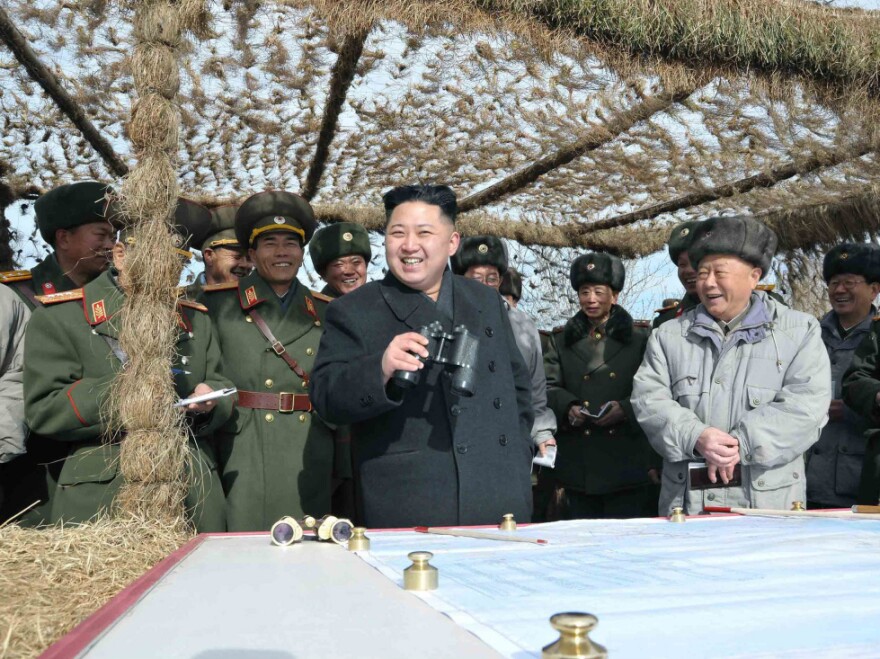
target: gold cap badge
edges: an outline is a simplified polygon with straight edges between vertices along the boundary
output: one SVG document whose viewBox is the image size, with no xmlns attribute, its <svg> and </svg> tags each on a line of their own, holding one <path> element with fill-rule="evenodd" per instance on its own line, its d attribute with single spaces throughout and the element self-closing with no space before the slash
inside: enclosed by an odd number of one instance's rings
<svg viewBox="0 0 880 659">
<path fill-rule="evenodd" d="M 349 242 L 353 240 L 353 236 L 351 232 L 345 232 L 342 236 L 343 240 L 347 241 Z"/>
<path fill-rule="evenodd" d="M 273 222 L 280 225 L 285 224 L 285 218 L 281 216 L 275 216 Z"/>
<path fill-rule="evenodd" d="M 483 254 L 487 253 L 489 249 L 487 244 L 480 244 L 478 248 L 478 252 L 482 254 Z"/>
<path fill-rule="evenodd" d="M 688 235 L 689 233 L 689 228 L 683 228 L 679 235 L 683 237 Z"/>
<path fill-rule="evenodd" d="M 589 263 L 586 267 L 587 270 L 592 270 L 595 268 L 595 264 L 593 263 Z"/>
</svg>

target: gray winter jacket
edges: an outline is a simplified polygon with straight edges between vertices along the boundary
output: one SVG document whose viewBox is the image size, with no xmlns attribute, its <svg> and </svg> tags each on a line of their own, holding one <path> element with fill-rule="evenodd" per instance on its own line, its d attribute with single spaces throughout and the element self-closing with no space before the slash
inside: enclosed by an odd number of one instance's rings
<svg viewBox="0 0 880 659">
<path fill-rule="evenodd" d="M 829 361 L 816 318 L 794 311 L 758 291 L 752 294 L 751 307 L 739 326 L 725 338 L 702 304 L 657 328 L 650 337 L 643 362 L 635 378 L 632 399 L 634 412 L 654 449 L 664 458 L 659 513 L 668 514 L 674 506 L 682 506 L 691 514 L 698 513 L 707 505 L 789 509 L 794 500 L 805 500 L 806 491 L 803 453 L 818 440 L 821 429 L 826 423 L 831 394 Z M 688 464 L 703 460 L 694 450 L 699 435 L 710 425 L 738 438 L 742 468 L 742 487 L 689 489 Z"/>
<path fill-rule="evenodd" d="M 556 418 L 552 410 L 547 407 L 547 388 L 543 357 L 538 330 L 531 318 L 522 311 L 505 303 L 515 340 L 525 362 L 531 378 L 532 404 L 535 416 L 531 432 L 531 437 L 536 446 L 554 438 L 557 428 Z"/>
<path fill-rule="evenodd" d="M 0 285 L 0 463 L 4 463 L 25 452 L 25 442 L 27 434 L 24 415 L 23 388 L 23 364 L 25 328 L 30 317 L 30 311 L 14 292 L 4 285 Z"/>
<path fill-rule="evenodd" d="M 850 507 L 856 503 L 866 445 L 867 420 L 849 407 L 844 406 L 844 419 L 837 421 L 830 420 L 823 430 L 819 440 L 807 453 L 808 500 L 831 507 Z M 854 352 L 870 331 L 876 310 L 873 305 L 868 315 L 843 338 L 840 336 L 836 314 L 832 311 L 825 315 L 820 322 L 823 340 L 831 363 L 832 385 L 832 398 L 842 399 L 842 380 L 853 359 Z"/>
</svg>

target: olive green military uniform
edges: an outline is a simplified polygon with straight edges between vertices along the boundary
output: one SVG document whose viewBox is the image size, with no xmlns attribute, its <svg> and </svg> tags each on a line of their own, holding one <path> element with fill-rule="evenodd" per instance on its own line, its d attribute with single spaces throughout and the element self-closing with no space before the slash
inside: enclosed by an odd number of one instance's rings
<svg viewBox="0 0 880 659">
<path fill-rule="evenodd" d="M 652 328 L 655 329 L 665 322 L 681 316 L 687 311 L 697 306 L 701 302 L 696 294 L 692 295 L 686 293 L 685 297 L 676 304 L 664 307 L 656 310 L 657 315 L 652 322 Z"/>
<path fill-rule="evenodd" d="M 51 511 L 51 497 L 57 485 L 52 475 L 43 465 L 60 457 L 53 455 L 42 454 L 37 461 L 35 452 L 29 449 L 27 453 L 0 467 L 0 479 L 3 483 L 7 494 L 0 509 L 0 523 L 38 501 L 42 502 L 15 518 L 20 526 L 37 526 L 48 522 Z M 72 229 L 88 223 L 114 221 L 107 205 L 107 194 L 111 189 L 104 184 L 92 180 L 59 186 L 42 195 L 35 204 L 37 225 L 42 237 L 48 244 L 53 245 L 56 231 L 60 229 Z M 54 251 L 32 269 L 0 273 L 0 283 L 6 284 L 21 298 L 31 311 L 44 305 L 38 297 L 79 289 L 78 285 L 64 273 Z M 39 444 L 39 438 L 30 439 L 28 444 Z"/>
<path fill-rule="evenodd" d="M 876 401 L 880 386 L 880 316 L 874 316 L 870 331 L 855 352 L 850 366 L 843 377 L 843 399 L 846 405 L 866 419 L 870 428 L 866 433 L 867 442 L 856 500 L 858 504 L 873 505 L 880 503 L 880 409 Z"/>
<path fill-rule="evenodd" d="M 631 316 L 616 304 L 603 328 L 592 329 L 584 313 L 579 312 L 562 328 L 553 331 L 545 359 L 549 405 L 556 415 L 559 426 L 557 433 L 558 452 L 554 474 L 556 481 L 569 492 L 601 497 L 608 517 L 654 516 L 657 508 L 656 493 L 650 484 L 648 473 L 659 462 L 635 419 L 630 401 L 633 377 L 641 363 L 649 333 L 645 329 L 634 327 Z M 568 410 L 574 404 L 582 404 L 595 413 L 608 401 L 618 401 L 626 416 L 625 422 L 609 427 L 599 427 L 588 421 L 581 427 L 572 427 L 568 421 Z"/>
<path fill-rule="evenodd" d="M 240 391 L 271 394 L 292 393 L 298 397 L 282 396 L 275 409 L 256 409 L 237 406 L 229 425 L 217 433 L 221 477 L 227 497 L 227 516 L 230 531 L 267 530 L 282 516 L 321 515 L 329 512 L 334 449 L 332 431 L 309 409 L 307 384 L 274 350 L 253 321 L 250 311 L 258 313 L 287 352 L 307 375 L 312 368 L 322 332 L 322 323 L 327 299 L 295 281 L 288 295 L 293 297 L 285 311 L 273 289 L 254 271 L 237 283 L 206 287 L 203 297 L 217 329 L 223 353 L 224 369 Z"/>
<path fill-rule="evenodd" d="M 193 235 L 192 246 L 202 252 L 207 248 L 213 249 L 224 247 L 243 249 L 239 243 L 235 233 L 234 224 L 235 216 L 238 206 L 233 204 L 225 204 L 214 208 L 210 212 L 210 220 L 208 224 L 200 228 L 200 235 Z M 206 284 L 206 272 L 204 271 L 196 277 L 194 281 L 185 287 L 184 295 L 189 299 L 197 299 Z"/>
<path fill-rule="evenodd" d="M 125 298 L 115 279 L 115 271 L 108 271 L 79 290 L 46 298 L 47 306 L 34 313 L 26 335 L 24 385 L 27 422 L 34 432 L 39 433 L 42 452 L 64 460 L 54 464 L 58 486 L 53 498 L 49 522 L 84 522 L 109 507 L 123 479 L 118 470 L 119 443 L 104 441 L 109 432 L 105 409 L 112 381 L 126 358 L 118 344 L 118 314 Z M 187 397 L 202 381 L 216 390 L 231 385 L 220 374 L 220 349 L 205 307 L 183 301 L 178 306 L 179 332 L 172 373 L 178 396 Z M 191 484 L 186 504 L 198 531 L 225 531 L 225 508 L 212 447 L 206 440 L 192 439 Z M 205 437 L 231 416 L 233 400 L 223 397 L 209 415 L 193 417 L 193 430 L 197 438 Z"/>
</svg>

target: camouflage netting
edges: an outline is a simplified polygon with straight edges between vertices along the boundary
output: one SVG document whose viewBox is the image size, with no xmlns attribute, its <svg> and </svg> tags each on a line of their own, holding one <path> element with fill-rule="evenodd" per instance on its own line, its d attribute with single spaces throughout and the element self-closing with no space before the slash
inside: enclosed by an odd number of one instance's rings
<svg viewBox="0 0 880 659">
<path fill-rule="evenodd" d="M 630 258 L 657 250 L 670 222 L 723 212 L 777 213 L 779 222 L 796 228 L 814 216 L 813 206 L 823 207 L 867 192 L 877 176 L 875 124 L 880 93 L 880 19 L 875 12 L 831 9 L 805 2 L 764 3 L 759 0 L 676 0 L 659 4 L 645 0 L 453 0 L 424 2 L 226 1 L 192 13 L 205 40 L 188 46 L 181 73 L 180 186 L 184 194 L 211 201 L 276 186 L 312 197 L 322 216 L 380 226 L 379 193 L 390 185 L 417 180 L 450 182 L 464 198 L 463 226 L 538 245 L 607 248 Z M 125 4 L 96 0 L 9 0 L 8 15 L 115 154 L 102 158 L 10 53 L 0 53 L 4 131 L 0 160 L 9 164 L 12 190 L 41 189 L 79 177 L 117 178 L 135 159 L 125 124 L 134 92 L 129 63 L 132 15 Z M 807 233 L 780 225 L 788 249 L 828 244 L 841 234 L 831 221 Z M 847 229 L 844 233 L 873 231 L 877 217 Z"/>
</svg>

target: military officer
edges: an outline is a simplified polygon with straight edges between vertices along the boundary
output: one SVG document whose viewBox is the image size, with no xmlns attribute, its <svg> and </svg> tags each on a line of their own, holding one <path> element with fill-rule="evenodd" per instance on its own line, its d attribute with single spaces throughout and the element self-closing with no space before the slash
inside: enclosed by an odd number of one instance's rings
<svg viewBox="0 0 880 659">
<path fill-rule="evenodd" d="M 193 246 L 202 252 L 204 271 L 198 275 L 195 281 L 186 288 L 187 297 L 195 299 L 205 285 L 234 282 L 250 273 L 252 267 L 245 249 L 239 245 L 234 228 L 234 219 L 238 206 L 234 204 L 219 205 L 211 210 L 211 219 L 202 236 L 193 236 Z"/>
<path fill-rule="evenodd" d="M 106 270 L 110 262 L 110 252 L 115 241 L 116 229 L 107 211 L 110 188 L 105 184 L 93 181 L 87 181 L 59 186 L 40 196 L 34 204 L 37 226 L 43 239 L 54 249 L 42 262 L 29 271 L 0 272 L 0 282 L 10 285 L 32 310 L 40 305 L 37 296 L 72 290 L 84 285 Z"/>
<path fill-rule="evenodd" d="M 807 499 L 809 508 L 828 508 L 849 507 L 856 503 L 866 446 L 866 432 L 870 427 L 867 419 L 841 401 L 843 377 L 853 360 L 854 352 L 870 333 L 876 310 L 873 302 L 880 291 L 880 248 L 871 243 L 844 243 L 827 252 L 823 262 L 823 277 L 828 286 L 828 294 L 832 309 L 820 321 L 823 342 L 831 362 L 832 396 L 828 423 L 822 431 L 818 442 L 807 451 Z"/>
<path fill-rule="evenodd" d="M 516 269 L 509 267 L 506 272 L 502 275 L 499 291 L 511 307 L 517 308 L 522 295 L 522 278 L 520 274 Z"/>
<path fill-rule="evenodd" d="M 84 181 L 57 187 L 40 196 L 35 203 L 36 223 L 43 239 L 51 246 L 53 251 L 40 263 L 30 270 L 0 273 L 0 282 L 9 286 L 31 310 L 41 306 L 39 296 L 72 290 L 84 285 L 106 270 L 110 263 L 110 252 L 115 241 L 116 225 L 108 209 L 110 188 L 105 184 L 94 181 Z M 40 475 L 45 476 L 45 470 L 34 461 L 34 453 L 26 453 L 15 458 L 0 467 L 0 482 L 4 482 L 7 495 L 0 509 L 0 522 L 18 513 L 38 499 L 44 503 L 33 507 L 16 519 L 22 526 L 35 526 L 48 520 L 48 498 L 54 488 L 54 481 L 50 480 L 38 486 L 36 480 Z M 10 329 L 4 326 L 0 330 L 9 337 Z M 23 417 L 23 407 L 17 412 Z"/>
<path fill-rule="evenodd" d="M 229 424 L 217 436 L 222 481 L 227 498 L 227 518 L 230 531 L 266 530 L 283 515 L 322 515 L 330 511 L 333 440 L 331 431 L 314 413 L 309 397 L 309 378 L 322 331 L 323 314 L 330 298 L 306 289 L 296 278 L 303 259 L 303 250 L 317 227 L 311 206 L 299 196 L 285 191 L 267 191 L 250 196 L 237 211 L 234 228 L 240 244 L 246 247 L 256 270 L 237 282 L 206 286 L 203 298 L 218 331 L 226 371 L 239 389 L 237 407 Z"/>
<path fill-rule="evenodd" d="M 52 499 L 49 522 L 82 523 L 109 509 L 123 479 L 118 469 L 120 443 L 125 441 L 125 429 L 109 427 L 106 406 L 113 379 L 129 358 L 118 343 L 119 319 L 127 287 L 125 261 L 137 245 L 123 232 L 113 249 L 114 266 L 81 289 L 42 297 L 45 307 L 34 312 L 26 337 L 24 378 L 26 419 L 34 434 L 29 442 L 29 452 L 37 438 L 41 454 L 55 456 L 50 467 L 58 485 Z M 223 495 L 211 446 L 203 438 L 228 419 L 232 410 L 232 399 L 225 398 L 189 406 L 187 413 L 192 436 L 189 491 L 186 501 L 187 511 L 199 531 L 225 532 Z M 178 396 L 182 398 L 232 386 L 220 373 L 220 349 L 205 306 L 181 299 L 178 303 L 179 335 L 171 371 Z M 198 205 L 181 199 L 176 212 L 175 245 L 184 255 L 191 229 L 208 219 L 209 211 Z"/>
<path fill-rule="evenodd" d="M 563 514 L 568 519 L 652 516 L 656 514 L 658 491 L 648 472 L 659 463 L 636 420 L 630 401 L 633 378 L 641 362 L 649 331 L 635 327 L 632 317 L 616 302 L 625 280 L 625 269 L 620 259 L 606 253 L 588 253 L 578 257 L 571 265 L 570 282 L 578 297 L 580 309 L 563 327 L 553 332 L 545 359 L 549 405 L 556 415 L 560 430 L 557 434 L 558 452 L 554 476 L 564 489 Z"/>
<path fill-rule="evenodd" d="M 357 289 L 366 283 L 367 267 L 372 255 L 368 232 L 359 223 L 341 222 L 317 230 L 309 244 L 309 251 L 314 267 L 327 284 L 321 292 L 333 299 Z M 335 447 L 333 477 L 334 483 L 331 508 L 334 515 L 349 518 L 355 517 L 350 426 L 341 425 L 334 428 L 334 443 Z"/>
<path fill-rule="evenodd" d="M 547 406 L 547 387 L 539 336 L 534 322 L 523 312 L 511 306 L 505 301 L 516 344 L 525 362 L 530 375 L 534 418 L 531 434 L 532 439 L 542 456 L 546 453 L 547 447 L 556 444 L 554 437 L 557 426 L 554 414 Z M 453 273 L 484 284 L 498 291 L 503 277 L 508 270 L 507 246 L 496 236 L 483 235 L 462 238 L 457 251 L 451 259 Z"/>
<path fill-rule="evenodd" d="M 342 222 L 327 226 L 317 231 L 309 245 L 309 252 L 315 269 L 326 283 L 322 293 L 330 297 L 335 298 L 355 290 L 366 283 L 367 267 L 372 255 L 368 232 L 359 224 L 348 222 Z"/>
<path fill-rule="evenodd" d="M 695 221 L 689 221 L 677 225 L 672 230 L 667 244 L 670 258 L 677 267 L 678 278 L 685 290 L 685 295 L 680 301 L 676 301 L 656 311 L 657 315 L 651 326 L 655 329 L 668 320 L 679 317 L 685 312 L 700 303 L 696 292 L 697 274 L 690 261 L 688 251 L 694 234 L 693 230 L 699 222 Z"/>
</svg>

